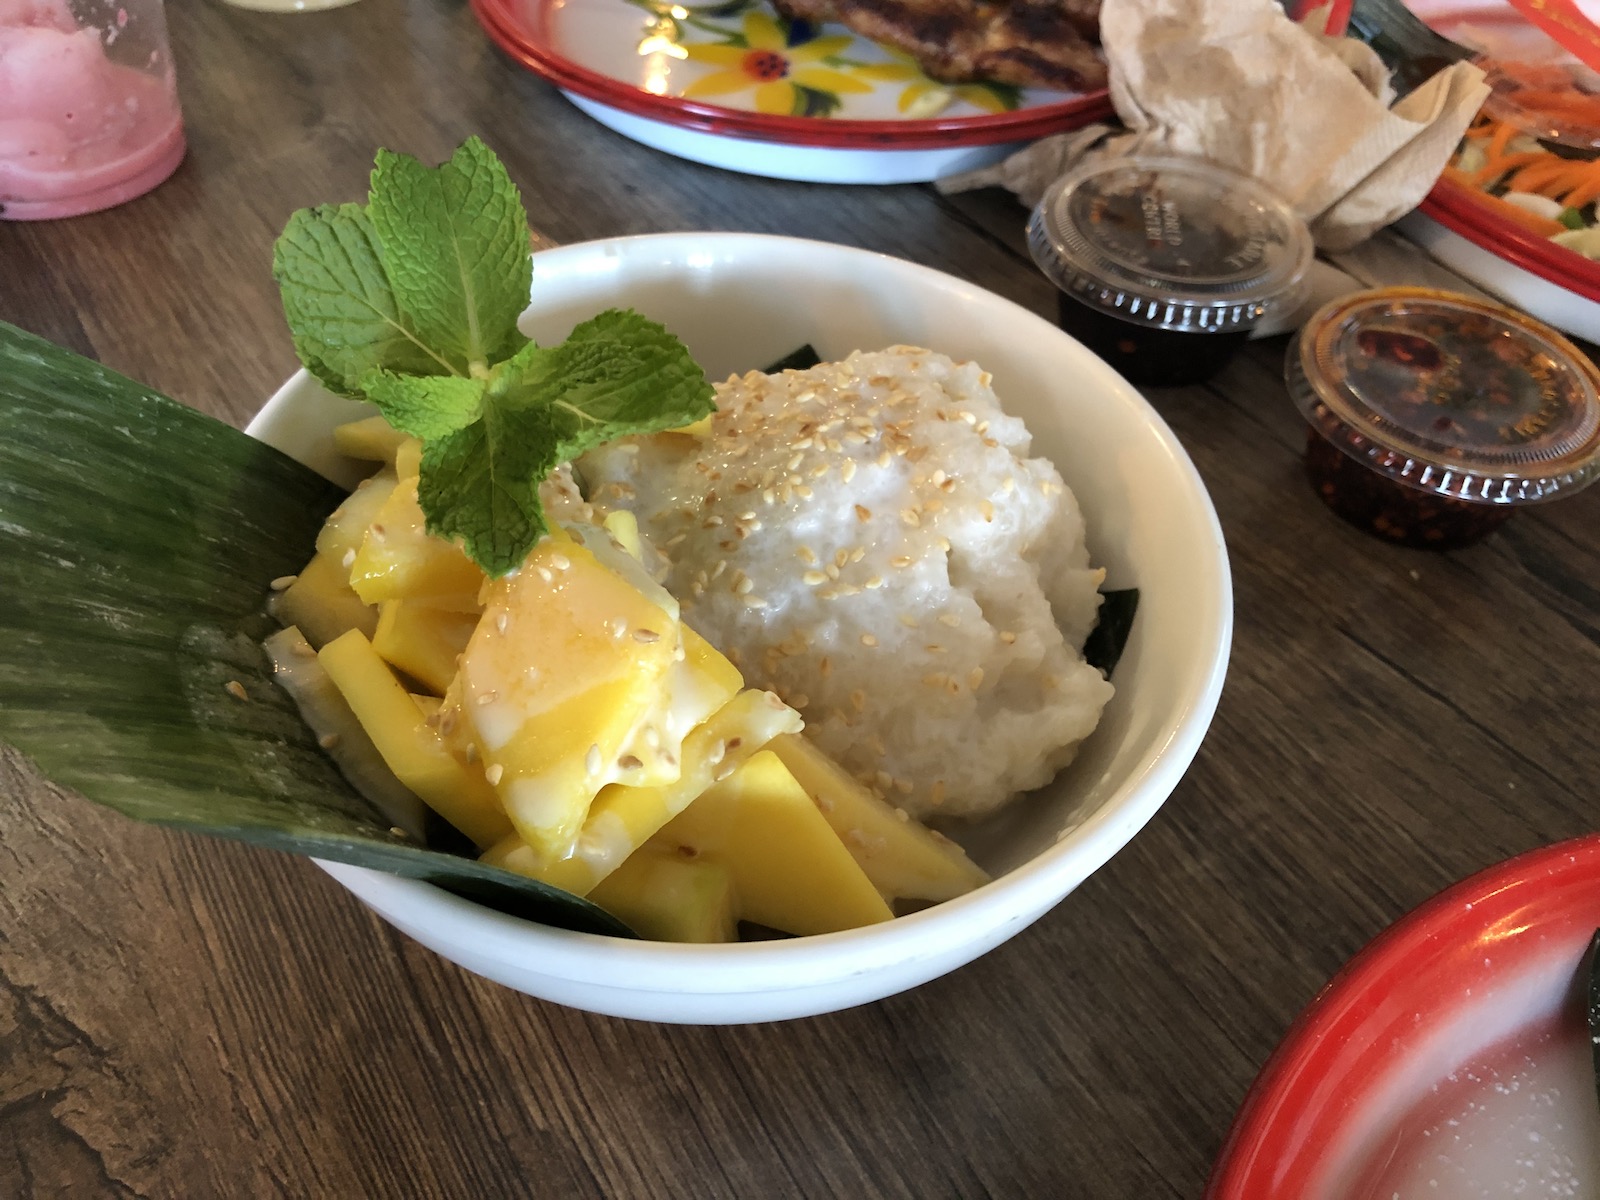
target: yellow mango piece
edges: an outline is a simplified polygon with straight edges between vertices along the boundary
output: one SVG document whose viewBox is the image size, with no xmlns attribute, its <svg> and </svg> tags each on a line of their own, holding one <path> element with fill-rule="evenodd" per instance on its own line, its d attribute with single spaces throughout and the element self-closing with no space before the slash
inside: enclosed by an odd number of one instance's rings
<svg viewBox="0 0 1600 1200">
<path fill-rule="evenodd" d="M 481 767 L 463 762 L 450 752 L 437 731 L 364 636 L 353 630 L 324 645 L 317 658 L 397 778 L 481 848 L 493 845 L 510 831 L 511 825 Z"/>
<path fill-rule="evenodd" d="M 631 557 L 642 562 L 642 548 L 636 519 L 633 513 L 626 510 L 617 510 L 606 515 L 603 519 L 603 525 L 617 540 Z"/>
<path fill-rule="evenodd" d="M 414 480 L 401 480 L 372 518 L 350 568 L 350 586 L 369 605 L 399 598 L 462 611 L 479 611 L 478 594 L 485 574 L 454 544 L 427 534 Z"/>
<path fill-rule="evenodd" d="M 319 531 L 316 545 L 317 551 L 340 563 L 346 572 L 345 583 L 348 587 L 348 563 L 343 560 L 348 556 L 352 558 L 360 549 L 370 526 L 393 492 L 399 480 L 391 471 L 382 471 L 362 481 L 330 516 Z"/>
<path fill-rule="evenodd" d="M 828 823 L 878 890 L 889 900 L 901 898 L 937 901 L 952 899 L 987 883 L 990 878 L 953 842 L 919 823 L 873 794 L 801 734 L 776 738 L 770 747 L 812 799 Z"/>
<path fill-rule="evenodd" d="M 690 943 L 717 943 L 737 940 L 735 894 L 731 873 L 723 864 L 647 847 L 635 853 L 591 892 L 589 898 L 648 940 Z"/>
<path fill-rule="evenodd" d="M 612 784 L 595 796 L 576 842 L 558 858 L 541 857 L 515 836 L 493 846 L 483 860 L 585 896 L 720 777 L 724 778 L 775 737 L 801 729 L 800 716 L 770 693 L 751 690 L 741 693 L 683 740 L 681 774 L 677 780 L 666 785 L 635 787 Z"/>
<path fill-rule="evenodd" d="M 393 466 L 397 450 L 408 440 L 408 435 L 396 429 L 382 416 L 375 416 L 345 423 L 335 427 L 332 434 L 335 447 L 342 455 L 361 460 L 379 462 Z"/>
<path fill-rule="evenodd" d="M 732 875 L 741 918 L 796 935 L 820 934 L 855 928 L 893 918 L 889 906 L 777 754 L 765 749 L 751 757 L 728 778 L 707 790 L 658 834 L 654 844 L 692 856 L 705 856 L 725 864 Z"/>
<path fill-rule="evenodd" d="M 308 562 L 289 587 L 274 597 L 269 606 L 274 617 L 284 624 L 297 626 L 313 646 L 321 646 L 353 628 L 369 636 L 376 630 L 378 610 L 365 604 L 347 584 L 347 574 L 338 559 L 319 552 Z"/>
<path fill-rule="evenodd" d="M 398 447 L 395 454 L 395 469 L 400 480 L 414 483 L 419 479 L 422 448 L 421 440 L 408 436 Z"/>
<path fill-rule="evenodd" d="M 558 859 L 570 850 L 595 794 L 609 782 L 649 777 L 665 768 L 676 777 L 681 736 L 666 731 L 666 678 L 677 657 L 680 635 L 675 615 L 652 603 L 629 581 L 602 564 L 583 544 L 546 539 L 536 546 L 521 570 L 488 586 L 485 613 L 463 655 L 453 707 L 470 731 L 520 836 L 540 859 Z"/>
<path fill-rule="evenodd" d="M 414 601 L 390 600 L 381 604 L 375 630 L 371 637 L 373 648 L 389 663 L 442 697 L 457 672 L 457 659 L 465 651 L 479 620 L 478 615 L 433 608 Z"/>
</svg>

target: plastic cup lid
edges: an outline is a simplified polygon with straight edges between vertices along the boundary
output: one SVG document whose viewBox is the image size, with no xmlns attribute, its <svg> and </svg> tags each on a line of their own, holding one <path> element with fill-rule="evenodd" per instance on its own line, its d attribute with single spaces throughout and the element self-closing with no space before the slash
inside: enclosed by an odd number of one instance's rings
<svg viewBox="0 0 1600 1200">
<path fill-rule="evenodd" d="M 1431 289 L 1395 287 L 1357 293 L 1326 305 L 1310 318 L 1290 348 L 1286 370 L 1291 394 L 1307 419 L 1334 444 L 1380 473 L 1409 485 L 1459 499 L 1492 504 L 1527 502 L 1577 490 L 1600 476 L 1600 372 L 1572 343 L 1539 321 L 1493 302 Z"/>
<path fill-rule="evenodd" d="M 1303 280 L 1312 256 L 1312 240 L 1304 222 L 1269 188 L 1250 177 L 1201 159 L 1134 155 L 1089 163 L 1067 174 L 1040 200 L 1029 223 L 1029 244 L 1035 261 L 1064 292 L 1124 319 L 1161 328 L 1200 332 L 1223 332 L 1254 327 L 1269 311 L 1299 302 Z"/>
</svg>

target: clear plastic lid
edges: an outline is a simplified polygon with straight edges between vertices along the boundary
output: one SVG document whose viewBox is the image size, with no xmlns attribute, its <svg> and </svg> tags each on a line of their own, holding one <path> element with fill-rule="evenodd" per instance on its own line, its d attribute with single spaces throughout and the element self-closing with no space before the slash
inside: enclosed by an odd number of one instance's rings
<svg viewBox="0 0 1600 1200">
<path fill-rule="evenodd" d="M 1036 206 L 1029 224 L 1029 243 L 1034 259 L 1059 288 L 1076 299 L 1129 321 L 1165 329 L 1199 332 L 1247 331 L 1272 311 L 1299 303 L 1313 245 L 1306 224 L 1266 186 L 1242 174 L 1196 158 L 1131 156 L 1086 164 L 1060 179 Z"/>
<path fill-rule="evenodd" d="M 1291 396 L 1314 427 L 1343 451 L 1397 482 L 1458 499 L 1489 504 L 1515 504 L 1579 490 L 1600 475 L 1600 372 L 1572 343 L 1539 321 L 1493 302 L 1426 288 L 1393 287 L 1358 293 L 1325 305 L 1306 324 L 1290 348 L 1286 371 Z"/>
</svg>

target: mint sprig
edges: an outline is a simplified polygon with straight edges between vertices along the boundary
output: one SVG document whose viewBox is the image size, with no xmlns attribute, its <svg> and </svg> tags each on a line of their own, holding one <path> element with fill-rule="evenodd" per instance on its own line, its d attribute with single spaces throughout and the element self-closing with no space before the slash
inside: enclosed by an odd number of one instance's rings
<svg viewBox="0 0 1600 1200">
<path fill-rule="evenodd" d="M 548 526 L 537 493 L 553 468 L 610 439 L 687 425 L 713 411 L 711 387 L 681 342 L 667 330 L 632 311 L 610 310 L 580 325 L 560 345 L 539 348 L 520 333 L 516 320 L 528 302 L 531 279 L 526 213 L 504 165 L 475 137 L 437 169 L 402 154 L 379 151 L 367 205 L 322 206 L 294 213 L 274 250 L 274 271 L 297 353 L 306 367 L 333 392 L 372 401 L 394 427 L 423 440 L 419 497 L 431 533 L 454 539 L 492 577 L 520 566 Z"/>
</svg>

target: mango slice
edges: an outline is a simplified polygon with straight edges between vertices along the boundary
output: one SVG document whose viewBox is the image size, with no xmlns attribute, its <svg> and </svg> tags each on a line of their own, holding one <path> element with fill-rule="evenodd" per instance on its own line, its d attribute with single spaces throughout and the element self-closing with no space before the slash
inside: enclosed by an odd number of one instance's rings
<svg viewBox="0 0 1600 1200">
<path fill-rule="evenodd" d="M 868 790 L 801 734 L 775 738 L 771 748 L 809 795 L 840 840 L 879 891 L 890 900 L 902 898 L 943 902 L 988 883 L 988 876 L 955 843 L 915 821 Z"/>
<path fill-rule="evenodd" d="M 591 899 L 647 939 L 688 943 L 734 942 L 738 934 L 733 877 L 723 864 L 701 859 L 690 859 L 673 852 L 648 847 L 633 855 L 589 894 Z"/>
<path fill-rule="evenodd" d="M 679 654 L 680 634 L 675 615 L 662 610 L 580 544 L 547 539 L 536 546 L 521 570 L 489 585 L 485 613 L 463 655 L 456 694 L 451 697 L 486 763 L 520 836 L 539 859 L 554 860 L 569 852 L 595 794 L 609 782 L 678 775 L 681 737 L 664 728 L 664 683 Z"/>
<path fill-rule="evenodd" d="M 378 611 L 363 602 L 348 585 L 346 570 L 335 557 L 319 552 L 306 565 L 287 588 L 272 599 L 269 610 L 282 624 L 298 626 L 312 647 L 320 647 L 353 628 L 368 636 L 374 633 L 378 620 Z"/>
<path fill-rule="evenodd" d="M 796 935 L 823 934 L 891 920 L 891 909 L 777 754 L 766 749 L 754 755 L 734 773 L 702 794 L 658 834 L 653 844 L 695 858 L 703 856 L 725 865 L 733 876 L 740 918 Z"/>
<path fill-rule="evenodd" d="M 371 636 L 373 647 L 386 661 L 441 696 L 446 692 L 457 671 L 457 660 L 464 652 L 479 621 L 478 615 L 434 608 L 414 601 L 390 600 L 379 606 L 376 626 Z"/>
<path fill-rule="evenodd" d="M 364 635 L 354 629 L 326 644 L 317 658 L 397 778 L 479 847 L 488 847 L 504 837 L 512 827 L 480 766 L 463 762 L 449 751 L 438 733 Z"/>
<path fill-rule="evenodd" d="M 564 855 L 553 859 L 542 858 L 518 837 L 509 837 L 482 855 L 484 861 L 536 878 L 579 895 L 586 895 L 695 799 L 780 734 L 799 731 L 801 718 L 769 692 L 743 691 L 682 742 L 682 773 L 674 783 L 649 787 L 608 786 L 594 798 L 577 840 Z"/>
<path fill-rule="evenodd" d="M 381 471 L 373 476 L 363 480 L 329 517 L 317 535 L 317 550 L 345 567 L 347 587 L 350 562 L 343 561 L 348 555 L 352 561 L 366 537 L 370 526 L 397 486 L 399 480 L 391 471 Z"/>
<path fill-rule="evenodd" d="M 336 450 L 347 457 L 393 465 L 398 448 L 408 440 L 408 435 L 396 429 L 382 416 L 375 416 L 345 423 L 335 427 L 332 435 Z"/>
<path fill-rule="evenodd" d="M 478 592 L 485 578 L 482 572 L 455 544 L 427 534 L 425 519 L 417 499 L 417 481 L 401 479 L 371 519 L 361 543 L 350 564 L 349 584 L 365 603 L 374 604 L 399 598 L 461 611 L 479 611 Z"/>
</svg>

